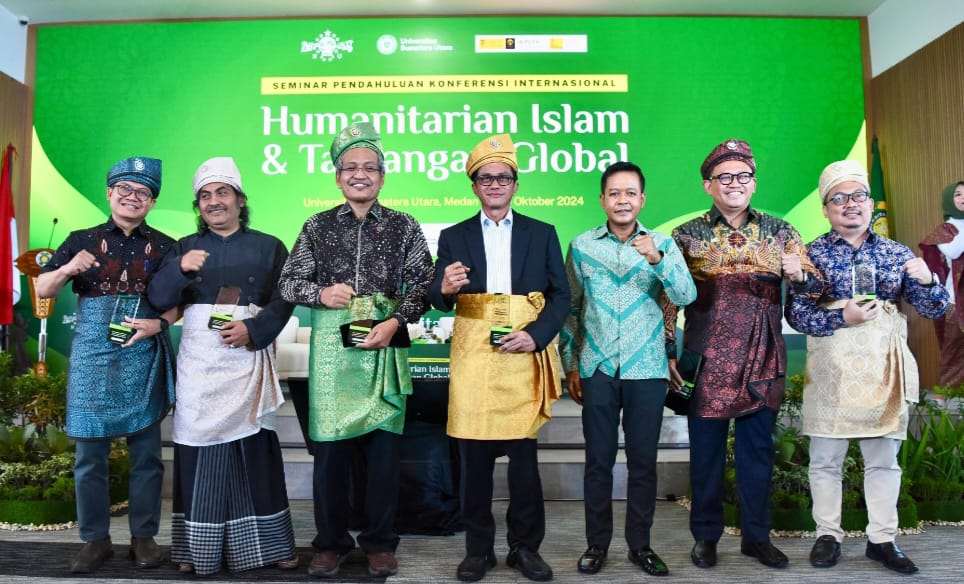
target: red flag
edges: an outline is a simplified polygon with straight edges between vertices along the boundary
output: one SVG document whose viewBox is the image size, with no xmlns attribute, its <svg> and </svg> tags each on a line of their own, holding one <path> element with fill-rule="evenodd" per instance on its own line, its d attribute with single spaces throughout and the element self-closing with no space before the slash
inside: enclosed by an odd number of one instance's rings
<svg viewBox="0 0 964 584">
<path fill-rule="evenodd" d="M 6 267 L 0 268 L 0 325 L 9 325 L 13 323 L 13 306 L 20 296 L 19 283 L 19 273 L 14 266 L 13 262 L 18 254 L 15 215 L 12 191 L 12 181 L 11 177 L 14 148 L 13 144 L 8 144 L 2 162 L 2 173 L 0 173 L 0 262 L 9 261 Z"/>
</svg>

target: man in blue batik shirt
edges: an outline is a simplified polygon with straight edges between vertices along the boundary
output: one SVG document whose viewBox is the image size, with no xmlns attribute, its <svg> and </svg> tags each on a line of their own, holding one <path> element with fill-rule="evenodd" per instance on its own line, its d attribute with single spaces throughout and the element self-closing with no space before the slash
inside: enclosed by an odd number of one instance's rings
<svg viewBox="0 0 964 584">
<path fill-rule="evenodd" d="M 842 467 L 851 438 L 859 440 L 864 462 L 864 494 L 868 510 L 866 556 L 899 573 L 912 573 L 919 570 L 895 543 L 898 525 L 897 503 L 902 479 L 897 454 L 906 435 L 910 403 L 918 402 L 919 384 L 917 364 L 907 345 L 907 319 L 897 308 L 901 300 L 911 305 L 922 317 L 936 319 L 944 314 L 949 296 L 922 259 L 915 256 L 908 247 L 873 232 L 870 227 L 875 202 L 870 197 L 866 170 L 860 162 L 845 160 L 830 164 L 819 177 L 819 188 L 824 213 L 833 229 L 807 245 L 808 255 L 823 277 L 823 290 L 820 299 L 793 293 L 787 308 L 788 321 L 797 330 L 808 335 L 806 374 L 802 411 L 803 433 L 810 436 L 809 479 L 818 538 L 809 557 L 814 567 L 830 567 L 837 563 L 844 533 L 841 527 Z"/>
<path fill-rule="evenodd" d="M 651 575 L 668 575 L 668 568 L 650 547 L 650 531 L 653 521 L 656 493 L 656 455 L 669 374 L 664 338 L 663 294 L 677 306 L 687 305 L 696 298 L 696 288 L 683 257 L 672 238 L 645 229 L 637 219 L 645 201 L 645 178 L 639 167 L 629 162 L 616 162 L 602 174 L 600 202 L 607 216 L 606 224 L 577 236 L 570 245 L 565 268 L 571 292 L 570 311 L 561 333 L 561 352 L 570 396 L 583 406 L 582 420 L 586 447 L 586 460 L 584 480 L 587 549 L 577 563 L 580 573 L 595 574 L 602 568 L 613 533 L 612 501 L 613 471 L 618 445 L 618 426 L 622 407 L 628 475 L 625 536 L 629 547 L 629 559 Z"/>
</svg>

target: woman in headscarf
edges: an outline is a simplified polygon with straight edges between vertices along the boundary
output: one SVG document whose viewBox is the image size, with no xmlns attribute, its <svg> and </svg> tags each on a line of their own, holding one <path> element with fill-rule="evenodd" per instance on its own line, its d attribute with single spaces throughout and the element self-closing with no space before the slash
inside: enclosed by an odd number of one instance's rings
<svg viewBox="0 0 964 584">
<path fill-rule="evenodd" d="M 964 269 L 964 179 L 946 186 L 942 194 L 942 208 L 944 219 L 920 244 L 924 259 L 949 292 L 950 302 L 943 318 L 934 321 L 941 352 L 938 386 L 949 388 L 964 386 L 964 279 L 962 275 Z"/>
</svg>

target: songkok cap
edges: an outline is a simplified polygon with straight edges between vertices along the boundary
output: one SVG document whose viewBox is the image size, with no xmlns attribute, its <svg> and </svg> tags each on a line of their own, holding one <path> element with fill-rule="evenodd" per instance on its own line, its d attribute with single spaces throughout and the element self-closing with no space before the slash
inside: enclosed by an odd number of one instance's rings
<svg viewBox="0 0 964 584">
<path fill-rule="evenodd" d="M 942 193 L 942 209 L 944 217 L 947 218 L 964 219 L 964 212 L 957 208 L 954 202 L 954 193 L 958 185 L 964 183 L 964 181 L 958 181 L 947 186 Z"/>
<path fill-rule="evenodd" d="M 381 160 L 384 156 L 378 132 L 372 124 L 367 122 L 358 122 L 350 125 L 344 128 L 336 137 L 333 141 L 330 149 L 331 163 L 336 164 L 341 157 L 347 150 L 361 147 L 373 150 Z"/>
<path fill-rule="evenodd" d="M 193 190 L 195 195 L 206 185 L 217 182 L 228 184 L 232 187 L 239 193 L 243 193 L 241 176 L 236 164 L 232 157 L 216 157 L 208 160 L 201 164 L 194 176 L 193 183 Z"/>
<path fill-rule="evenodd" d="M 756 167 L 750 146 L 747 142 L 736 139 L 728 139 L 714 148 L 701 165 L 701 175 L 704 180 L 709 180 L 713 169 L 719 164 L 731 160 L 739 160 L 747 164 L 751 168 L 751 172 L 756 172 Z"/>
<path fill-rule="evenodd" d="M 518 165 L 515 147 L 509 134 L 499 134 L 485 139 L 472 150 L 466 162 L 466 172 L 470 179 L 478 169 L 487 164 L 497 162 L 505 163 L 511 167 L 513 171 L 518 172 Z"/>
<path fill-rule="evenodd" d="M 152 158 L 140 157 L 131 157 L 118 162 L 107 172 L 107 186 L 112 187 L 118 182 L 125 180 L 145 185 L 151 190 L 154 198 L 158 197 L 161 187 L 161 160 Z"/>
<path fill-rule="evenodd" d="M 822 202 L 826 203 L 834 188 L 840 184 L 850 181 L 859 183 L 866 191 L 870 191 L 868 175 L 862 163 L 852 160 L 844 160 L 833 162 L 824 169 L 819 178 L 818 189 Z"/>
</svg>

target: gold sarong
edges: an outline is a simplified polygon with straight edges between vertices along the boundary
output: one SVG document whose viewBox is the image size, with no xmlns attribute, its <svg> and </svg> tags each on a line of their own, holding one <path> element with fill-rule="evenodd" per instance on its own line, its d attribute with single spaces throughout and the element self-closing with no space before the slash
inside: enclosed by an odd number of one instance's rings
<svg viewBox="0 0 964 584">
<path fill-rule="evenodd" d="M 555 341 L 541 351 L 526 353 L 503 353 L 489 343 L 490 328 L 503 317 L 496 314 L 496 308 L 508 300 L 508 321 L 514 333 L 535 320 L 545 305 L 543 293 L 534 292 L 527 295 L 461 294 L 457 299 L 450 357 L 450 383 L 447 434 L 453 437 L 471 439 L 512 439 L 535 438 L 540 427 L 551 418 L 551 404 L 561 396 L 561 370 L 557 346 Z"/>
<path fill-rule="evenodd" d="M 882 437 L 905 440 L 909 414 L 908 403 L 916 403 L 919 398 L 918 364 L 908 348 L 906 318 L 891 301 L 882 301 L 879 317 L 858 325 L 838 329 L 830 336 L 807 338 L 806 376 L 802 408 L 803 434 L 834 438 L 857 438 Z M 846 305 L 846 299 L 823 305 L 832 310 Z"/>
</svg>

